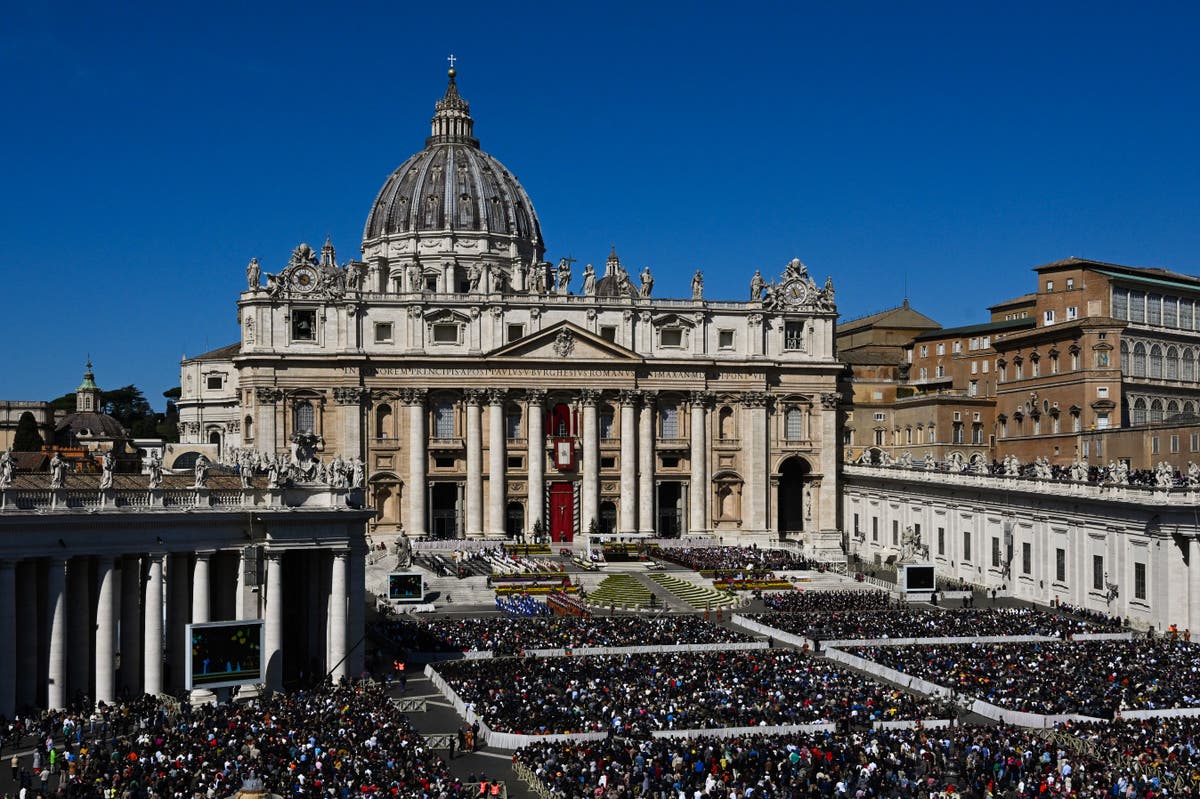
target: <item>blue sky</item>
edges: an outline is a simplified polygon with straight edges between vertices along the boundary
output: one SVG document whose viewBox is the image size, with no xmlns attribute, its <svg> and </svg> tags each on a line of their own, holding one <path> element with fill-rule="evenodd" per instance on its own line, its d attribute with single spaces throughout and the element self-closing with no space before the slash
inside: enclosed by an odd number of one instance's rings
<svg viewBox="0 0 1200 799">
<path fill-rule="evenodd" d="M 341 261 L 357 255 L 365 216 L 386 175 L 423 144 L 451 51 L 483 145 L 521 179 L 539 211 L 549 256 L 601 264 L 613 242 L 630 270 L 652 266 L 657 296 L 685 296 L 694 269 L 704 270 L 706 297 L 741 299 L 756 268 L 771 278 L 796 256 L 820 279 L 832 274 L 843 319 L 900 304 L 906 286 L 912 305 L 948 326 L 980 321 L 986 305 L 1033 289 L 1031 266 L 1072 255 L 1200 273 L 1199 69 L 1194 44 L 1200 6 L 1182 3 L 527 3 L 355 3 L 315 5 L 295 3 L 10 4 L 0 31 L 0 78 L 5 114 L 0 223 L 5 293 L 0 399 L 47 399 L 74 389 L 89 351 L 102 388 L 136 382 L 158 408 L 162 391 L 178 383 L 178 360 L 236 340 L 235 302 L 251 255 L 276 272 L 300 240 L 317 246 L 331 233 Z"/>
</svg>

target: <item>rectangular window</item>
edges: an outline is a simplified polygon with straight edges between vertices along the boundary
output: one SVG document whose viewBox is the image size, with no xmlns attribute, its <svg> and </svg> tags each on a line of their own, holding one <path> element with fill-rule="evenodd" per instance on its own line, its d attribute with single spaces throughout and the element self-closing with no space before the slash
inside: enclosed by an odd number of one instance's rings
<svg viewBox="0 0 1200 799">
<path fill-rule="evenodd" d="M 952 352 L 959 355 L 962 351 L 961 341 L 956 340 L 952 344 Z"/>
<path fill-rule="evenodd" d="M 1126 320 L 1129 318 L 1129 293 L 1127 289 L 1114 287 L 1112 290 L 1112 316 L 1117 319 Z"/>
<path fill-rule="evenodd" d="M 1053 280 L 1046 280 L 1046 292 L 1050 292 L 1054 290 L 1054 285 L 1055 285 Z"/>
<path fill-rule="evenodd" d="M 1061 583 L 1066 581 L 1066 553 L 1064 548 L 1056 548 L 1055 575 L 1055 580 Z"/>
<path fill-rule="evenodd" d="M 1092 559 L 1093 567 L 1093 589 L 1099 591 L 1105 590 L 1104 556 L 1100 555 L 1094 555 Z"/>
<path fill-rule="evenodd" d="M 718 348 L 722 350 L 732 350 L 734 347 L 734 330 L 720 330 L 718 333 Z"/>
<path fill-rule="evenodd" d="M 945 343 L 938 343 L 936 346 L 936 351 L 937 355 L 945 355 Z"/>
<path fill-rule="evenodd" d="M 1146 302 L 1146 323 L 1152 325 L 1161 325 L 1162 321 L 1162 296 L 1157 294 L 1148 294 Z"/>
<path fill-rule="evenodd" d="M 524 468 L 524 460 L 522 456 L 507 456 L 507 469 L 520 470 Z"/>
<path fill-rule="evenodd" d="M 449 469 L 454 469 L 457 463 L 457 459 L 452 457 L 434 457 L 434 464 L 436 468 Z"/>
<path fill-rule="evenodd" d="M 874 412 L 873 417 L 874 421 L 878 422 L 882 422 L 886 420 L 886 412 Z"/>
<path fill-rule="evenodd" d="M 982 373 L 986 374 L 989 373 L 990 365 L 990 361 L 986 360 L 982 362 Z"/>
<path fill-rule="evenodd" d="M 1066 308 L 1066 320 L 1074 320 L 1078 318 L 1078 306 L 1070 306 Z"/>
<path fill-rule="evenodd" d="M 856 534 L 860 531 L 860 517 L 858 513 L 854 513 L 853 516 L 853 529 Z"/>
<path fill-rule="evenodd" d="M 1134 599 L 1145 600 L 1147 597 L 1146 574 L 1146 564 L 1134 562 Z"/>
<path fill-rule="evenodd" d="M 390 343 L 393 339 L 393 325 L 390 323 L 380 322 L 375 324 L 374 331 L 376 343 Z"/>
<path fill-rule="evenodd" d="M 872 517 L 872 542 L 878 542 L 879 538 L 878 531 L 878 521 L 879 521 L 877 517 Z"/>
<path fill-rule="evenodd" d="M 803 323 L 795 321 L 785 322 L 785 339 L 784 346 L 785 350 L 801 350 L 803 347 Z"/>
<path fill-rule="evenodd" d="M 981 425 L 975 424 L 972 428 L 972 439 L 971 443 L 975 445 L 983 445 L 983 429 Z"/>
<path fill-rule="evenodd" d="M 803 413 L 797 409 L 789 409 L 785 415 L 785 436 L 787 441 L 801 441 L 803 438 Z"/>
<path fill-rule="evenodd" d="M 971 362 L 970 373 L 973 375 L 978 374 L 979 362 L 974 360 Z"/>
<path fill-rule="evenodd" d="M 939 364 L 936 368 L 936 377 L 941 378 L 945 376 L 945 367 Z"/>
<path fill-rule="evenodd" d="M 1152 436 L 1151 440 L 1152 450 L 1152 454 L 1156 455 L 1160 454 L 1160 440 L 1158 436 Z"/>
<path fill-rule="evenodd" d="M 1031 376 L 1036 377 L 1040 376 L 1040 360 L 1031 360 Z"/>
<path fill-rule="evenodd" d="M 218 375 L 214 375 L 207 378 L 207 389 L 212 390 L 220 390 L 222 387 L 222 376 Z"/>
<path fill-rule="evenodd" d="M 1146 296 L 1144 292 L 1138 291 L 1128 291 L 1129 315 L 1129 320 L 1138 323 L 1144 323 L 1146 320 Z"/>
<path fill-rule="evenodd" d="M 1180 450 L 1180 441 L 1178 435 L 1170 435 L 1170 453 L 1178 453 Z"/>
<path fill-rule="evenodd" d="M 972 536 L 970 531 L 963 531 L 963 554 L 962 559 L 968 562 L 972 560 Z"/>
<path fill-rule="evenodd" d="M 1200 434 L 1196 433 L 1192 433 L 1190 436 L 1190 451 L 1194 453 L 1200 450 Z"/>
<path fill-rule="evenodd" d="M 291 313 L 292 341 L 316 341 L 316 309 L 293 309 Z"/>
<path fill-rule="evenodd" d="M 991 540 L 991 564 L 993 568 L 999 568 L 1001 564 L 1001 551 L 1000 538 L 994 536 Z"/>
<path fill-rule="evenodd" d="M 892 520 L 892 546 L 899 546 L 899 524 L 898 520 Z"/>
<path fill-rule="evenodd" d="M 1192 330 L 1194 323 L 1194 301 L 1189 299 L 1185 299 L 1180 301 L 1179 316 L 1179 328 L 1186 330 Z"/>
<path fill-rule="evenodd" d="M 952 443 L 960 446 L 963 442 L 963 426 L 960 422 L 953 425 L 952 436 Z"/>
<path fill-rule="evenodd" d="M 602 469 L 613 469 L 616 465 L 616 461 L 615 457 L 611 456 L 605 456 L 600 459 L 601 463 L 600 464 Z"/>
<path fill-rule="evenodd" d="M 1165 297 L 1163 301 L 1163 322 L 1164 326 L 1174 328 L 1178 327 L 1178 299 L 1174 297 Z"/>
<path fill-rule="evenodd" d="M 676 328 L 667 328 L 660 331 L 660 345 L 663 347 L 677 348 L 682 347 L 683 337 L 683 333 L 682 329 Z"/>
<path fill-rule="evenodd" d="M 928 357 L 928 345 L 921 345 L 920 350 L 920 357 Z"/>
<path fill-rule="evenodd" d="M 1065 285 L 1066 283 L 1066 290 L 1072 290 L 1074 287 L 1074 278 L 1066 278 Z"/>
<path fill-rule="evenodd" d="M 456 324 L 446 324 L 434 324 L 432 330 L 433 342 L 437 344 L 457 344 L 459 341 L 459 333 L 460 327 Z"/>
<path fill-rule="evenodd" d="M 507 329 L 506 342 L 511 343 L 521 339 L 524 335 L 525 327 L 521 324 L 508 324 Z"/>
<path fill-rule="evenodd" d="M 678 408 L 671 406 L 660 408 L 661 437 L 665 439 L 675 439 L 679 437 L 679 425 Z"/>
<path fill-rule="evenodd" d="M 938 554 L 944 556 L 945 554 L 945 527 L 937 527 L 937 542 Z"/>
<path fill-rule="evenodd" d="M 1031 543 L 1027 542 L 1022 542 L 1022 574 L 1031 574 L 1031 564 L 1032 558 Z"/>
<path fill-rule="evenodd" d="M 970 380 L 968 386 L 968 397 L 976 397 L 978 394 L 978 380 Z"/>
<path fill-rule="evenodd" d="M 617 328 L 614 326 L 601 326 L 600 331 L 600 337 L 606 341 L 615 342 L 616 338 Z"/>
<path fill-rule="evenodd" d="M 1044 311 L 1044 325 L 1050 325 L 1054 324 L 1055 320 L 1055 312 L 1052 308 Z"/>
<path fill-rule="evenodd" d="M 981 348 L 990 348 L 990 336 L 984 336 L 981 341 Z"/>
</svg>

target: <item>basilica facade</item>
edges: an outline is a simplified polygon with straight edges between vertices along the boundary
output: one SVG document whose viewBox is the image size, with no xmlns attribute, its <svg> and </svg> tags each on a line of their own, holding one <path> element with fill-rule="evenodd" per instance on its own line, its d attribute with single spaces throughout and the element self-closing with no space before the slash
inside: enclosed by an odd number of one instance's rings
<svg viewBox="0 0 1200 799">
<path fill-rule="evenodd" d="M 704 296 L 703 274 L 695 273 L 689 298 L 654 297 L 650 268 L 631 276 L 614 249 L 599 269 L 564 259 L 550 263 L 533 203 L 516 178 L 480 146 L 453 70 L 424 147 L 387 178 L 367 216 L 360 259 L 339 264 L 331 241 L 318 252 L 302 243 L 278 272 L 264 275 L 256 259 L 247 268 L 247 288 L 238 301 L 240 343 L 182 362 L 181 442 L 215 447 L 222 460 L 234 462 L 247 451 L 274 456 L 290 453 L 300 439 L 315 440 L 322 459 L 362 460 L 377 531 L 431 537 L 519 537 L 540 534 L 565 543 L 592 532 L 632 538 L 706 534 L 744 541 L 794 537 L 836 548 L 838 523 L 839 365 L 834 345 L 836 310 L 831 279 L 818 284 L 799 260 L 782 263 L 774 280 L 748 274 L 749 301 L 713 301 Z"/>
</svg>

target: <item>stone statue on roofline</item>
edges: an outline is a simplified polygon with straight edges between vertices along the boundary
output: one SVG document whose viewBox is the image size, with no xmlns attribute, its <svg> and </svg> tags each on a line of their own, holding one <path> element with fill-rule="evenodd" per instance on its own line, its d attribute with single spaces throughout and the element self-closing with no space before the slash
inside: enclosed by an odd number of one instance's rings
<svg viewBox="0 0 1200 799">
<path fill-rule="evenodd" d="M 751 300 L 757 302 L 763 300 L 764 294 L 767 284 L 765 280 L 762 276 L 760 270 L 756 270 L 750 282 Z"/>
<path fill-rule="evenodd" d="M 112 450 L 105 452 L 101 460 L 101 477 L 99 483 L 100 490 L 107 490 L 112 488 L 113 484 L 113 477 L 116 466 L 116 459 Z"/>
<path fill-rule="evenodd" d="M 703 275 L 701 270 L 696 270 L 691 282 L 692 299 L 697 301 L 703 299 Z"/>
<path fill-rule="evenodd" d="M 596 292 L 596 280 L 595 271 L 593 265 L 589 263 L 585 266 L 583 274 L 583 291 L 586 296 L 594 296 Z"/>
<path fill-rule="evenodd" d="M 261 267 L 257 258 L 251 258 L 246 268 L 246 272 L 248 291 L 255 292 L 260 288 Z"/>
<path fill-rule="evenodd" d="M 61 453 L 56 451 L 50 461 L 49 466 L 51 479 L 50 482 L 50 488 L 64 488 L 66 484 L 66 478 L 69 467 L 69 463 L 62 457 Z"/>
<path fill-rule="evenodd" d="M 651 273 L 650 267 L 647 264 L 642 271 L 640 277 L 641 284 L 639 293 L 642 298 L 650 298 L 654 283 L 654 279 Z"/>
<path fill-rule="evenodd" d="M 194 476 L 195 478 L 193 488 L 206 488 L 207 484 L 208 474 L 211 464 L 206 455 L 200 454 L 197 458 L 194 467 Z"/>
<path fill-rule="evenodd" d="M 151 454 L 147 465 L 149 474 L 148 487 L 154 489 L 161 487 L 163 479 L 162 457 L 156 449 Z"/>
<path fill-rule="evenodd" d="M 15 465 L 11 447 L 0 454 L 0 488 L 9 488 L 12 484 Z"/>
</svg>

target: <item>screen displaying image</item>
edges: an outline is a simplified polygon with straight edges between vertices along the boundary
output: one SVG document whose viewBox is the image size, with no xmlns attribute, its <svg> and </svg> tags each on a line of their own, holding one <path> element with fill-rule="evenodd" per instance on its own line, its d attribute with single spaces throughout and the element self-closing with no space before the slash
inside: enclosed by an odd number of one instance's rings
<svg viewBox="0 0 1200 799">
<path fill-rule="evenodd" d="M 422 602 L 424 598 L 423 574 L 414 572 L 412 573 L 390 573 L 388 580 L 388 596 L 389 600 L 401 602 Z"/>
<path fill-rule="evenodd" d="M 211 688 L 260 683 L 264 680 L 263 671 L 262 636 L 263 624 L 260 620 L 188 624 L 188 634 L 191 642 L 187 665 L 187 688 Z"/>
</svg>

